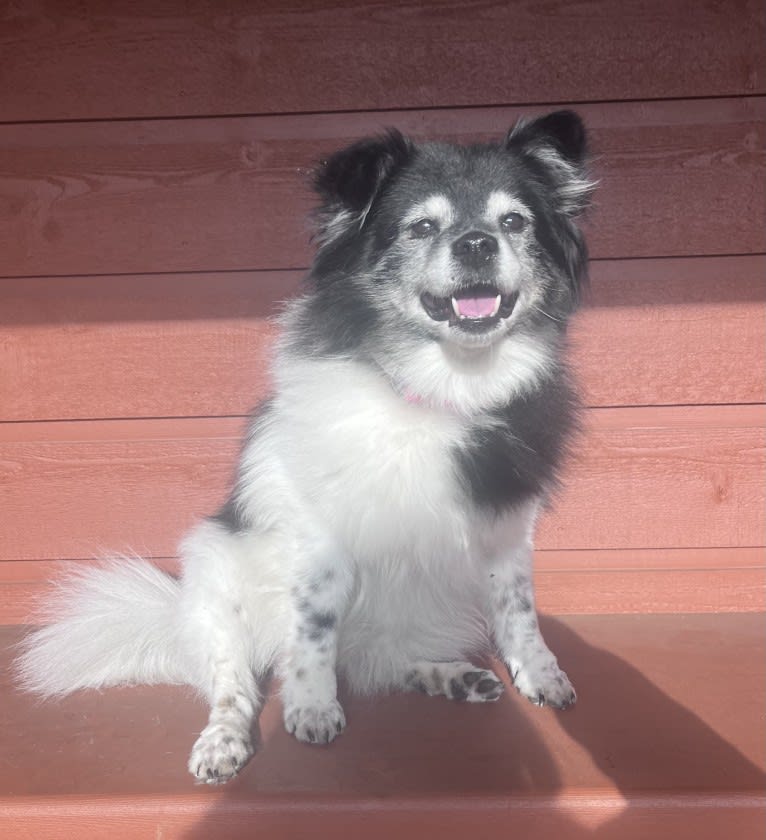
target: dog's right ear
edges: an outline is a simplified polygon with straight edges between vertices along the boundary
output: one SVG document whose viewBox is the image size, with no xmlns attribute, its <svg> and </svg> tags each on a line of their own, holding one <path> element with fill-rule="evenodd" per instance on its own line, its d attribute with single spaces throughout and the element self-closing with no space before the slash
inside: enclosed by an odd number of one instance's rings
<svg viewBox="0 0 766 840">
<path fill-rule="evenodd" d="M 320 164 L 314 180 L 314 187 L 322 199 L 325 210 L 347 211 L 365 216 L 383 182 L 409 161 L 414 153 L 414 144 L 393 128 L 380 137 L 360 140 L 347 148 L 339 151 Z"/>
</svg>

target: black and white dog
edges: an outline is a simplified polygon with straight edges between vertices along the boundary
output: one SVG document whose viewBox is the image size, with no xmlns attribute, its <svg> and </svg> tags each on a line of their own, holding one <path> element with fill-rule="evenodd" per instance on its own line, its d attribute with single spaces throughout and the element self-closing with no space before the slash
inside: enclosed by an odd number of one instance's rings
<svg viewBox="0 0 766 840">
<path fill-rule="evenodd" d="M 337 697 L 337 675 L 358 692 L 417 690 L 458 700 L 495 701 L 504 687 L 495 674 L 472 665 L 468 658 L 493 642 L 519 691 L 536 704 L 565 708 L 576 700 L 573 688 L 539 633 L 532 586 L 532 542 L 537 512 L 552 488 L 575 419 L 576 400 L 562 357 L 566 326 L 586 270 L 586 247 L 574 219 L 584 210 L 593 187 L 585 170 L 585 133 L 578 115 L 564 111 L 516 125 L 500 143 L 480 145 L 414 144 L 396 132 L 356 143 L 332 156 L 319 169 L 315 184 L 320 198 L 318 251 L 305 294 L 287 304 L 273 368 L 275 390 L 251 422 L 231 496 L 220 512 L 195 528 L 181 544 L 183 572 L 179 581 L 140 561 L 120 559 L 66 579 L 45 608 L 50 623 L 28 637 L 17 665 L 23 687 L 47 696 L 122 683 L 188 682 L 211 702 L 210 720 L 193 747 L 188 768 L 200 781 L 223 782 L 238 772 L 253 754 L 251 728 L 262 704 L 262 682 L 273 669 L 281 677 L 285 727 L 301 741 L 327 743 L 343 730 L 346 721 Z"/>
</svg>

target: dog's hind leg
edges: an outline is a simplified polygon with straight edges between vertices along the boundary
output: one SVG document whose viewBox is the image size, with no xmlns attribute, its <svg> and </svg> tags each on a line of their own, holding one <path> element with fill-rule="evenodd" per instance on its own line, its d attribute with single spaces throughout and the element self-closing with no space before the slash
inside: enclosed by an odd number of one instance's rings
<svg viewBox="0 0 766 840">
<path fill-rule="evenodd" d="M 403 687 L 408 690 L 421 692 L 433 696 L 442 695 L 452 700 L 472 702 L 485 702 L 497 700 L 503 692 L 504 688 L 503 684 L 492 671 L 475 666 L 469 662 L 455 661 L 453 662 L 415 662 L 407 671 L 404 678 Z"/>
</svg>

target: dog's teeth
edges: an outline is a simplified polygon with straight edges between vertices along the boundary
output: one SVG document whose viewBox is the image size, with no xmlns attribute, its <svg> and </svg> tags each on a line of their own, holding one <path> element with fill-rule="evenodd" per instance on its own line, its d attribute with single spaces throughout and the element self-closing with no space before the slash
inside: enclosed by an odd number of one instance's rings
<svg viewBox="0 0 766 840">
<path fill-rule="evenodd" d="M 495 300 L 495 304 L 492 312 L 491 317 L 494 317 L 499 311 L 501 304 L 501 296 L 502 295 L 498 294 Z"/>
<path fill-rule="evenodd" d="M 459 307 L 456 297 L 452 296 L 451 301 L 452 308 L 455 315 L 458 319 L 463 319 L 466 317 L 460 314 Z"/>
</svg>

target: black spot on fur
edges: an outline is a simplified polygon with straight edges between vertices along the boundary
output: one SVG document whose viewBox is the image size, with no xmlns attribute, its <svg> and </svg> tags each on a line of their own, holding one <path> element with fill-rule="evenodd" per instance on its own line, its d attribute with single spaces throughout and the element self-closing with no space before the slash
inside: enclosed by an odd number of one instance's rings
<svg viewBox="0 0 766 840">
<path fill-rule="evenodd" d="M 455 452 L 461 481 L 477 506 L 488 508 L 498 513 L 533 497 L 546 495 L 555 485 L 557 472 L 564 457 L 567 441 L 576 424 L 577 399 L 563 372 L 558 377 L 549 379 L 533 392 L 518 398 L 490 414 L 487 422 L 478 422 L 466 435 L 467 443 Z"/>
<path fill-rule="evenodd" d="M 478 693 L 483 694 L 491 692 L 498 689 L 499 685 L 498 681 L 494 679 L 490 678 L 485 678 L 478 683 L 477 688 Z"/>
<path fill-rule="evenodd" d="M 336 626 L 337 620 L 337 615 L 332 612 L 323 612 L 317 611 L 309 614 L 307 618 L 307 630 L 308 638 L 313 641 L 318 641 Z"/>
<path fill-rule="evenodd" d="M 338 618 L 333 612 L 314 612 L 309 618 L 310 623 L 316 627 L 323 629 L 330 629 L 334 627 Z"/>
<path fill-rule="evenodd" d="M 462 701 L 467 700 L 468 693 L 464 687 L 455 677 L 450 680 L 450 694 L 453 700 Z"/>
<path fill-rule="evenodd" d="M 532 608 L 532 604 L 530 600 L 527 596 L 523 595 L 518 595 L 515 601 L 514 606 L 515 610 L 519 612 L 529 612 Z"/>
<path fill-rule="evenodd" d="M 463 675 L 463 680 L 466 685 L 470 687 L 475 683 L 481 679 L 482 675 L 482 671 L 475 671 L 471 672 L 468 672 Z"/>
</svg>

